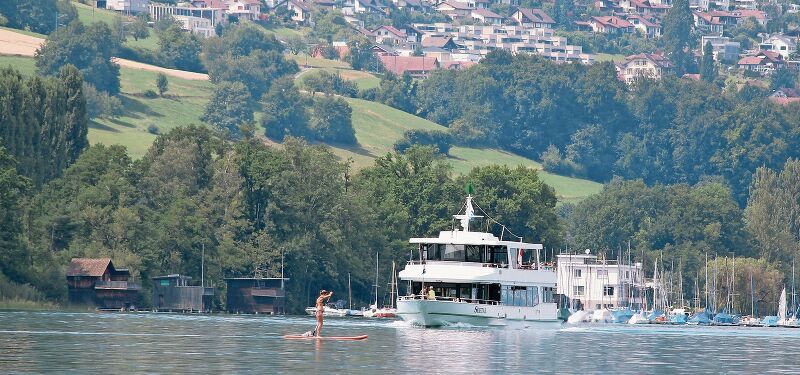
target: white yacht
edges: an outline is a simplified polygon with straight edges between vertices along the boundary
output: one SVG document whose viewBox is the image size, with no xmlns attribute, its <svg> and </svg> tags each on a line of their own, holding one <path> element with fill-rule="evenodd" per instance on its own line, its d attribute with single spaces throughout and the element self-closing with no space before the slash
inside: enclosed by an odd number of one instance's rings
<svg viewBox="0 0 800 375">
<path fill-rule="evenodd" d="M 509 232 L 504 228 L 500 239 L 491 233 L 470 231 L 470 220 L 481 217 L 474 214 L 472 196 L 468 196 L 462 214 L 453 216 L 460 221 L 461 230 L 442 231 L 437 238 L 411 238 L 410 243 L 418 245 L 417 253 L 399 274 L 400 279 L 410 285 L 410 293 L 397 299 L 397 313 L 399 317 L 414 324 L 428 327 L 467 324 L 477 326 L 547 326 L 558 327 L 562 322 L 558 318 L 558 310 L 554 298 L 557 275 L 552 265 L 545 264 L 541 260 L 543 245 L 530 243 L 502 240 L 503 234 Z"/>
</svg>

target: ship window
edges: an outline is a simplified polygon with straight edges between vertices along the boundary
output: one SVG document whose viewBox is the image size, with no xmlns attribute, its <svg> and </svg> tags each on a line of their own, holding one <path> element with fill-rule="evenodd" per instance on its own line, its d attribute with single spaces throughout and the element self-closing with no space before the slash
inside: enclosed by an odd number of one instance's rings
<svg viewBox="0 0 800 375">
<path fill-rule="evenodd" d="M 469 262 L 481 262 L 481 247 L 478 245 L 467 245 L 466 248 L 466 261 Z"/>
<path fill-rule="evenodd" d="M 534 286 L 532 287 L 528 287 L 528 294 L 527 296 L 528 306 L 534 306 L 538 304 L 539 302 L 539 294 L 538 287 Z"/>
<path fill-rule="evenodd" d="M 465 245 L 458 245 L 448 244 L 444 246 L 444 250 L 441 255 L 441 260 L 454 261 L 461 261 L 465 260 Z"/>
<path fill-rule="evenodd" d="M 550 303 L 554 302 L 554 288 L 548 287 L 543 287 L 542 290 L 542 302 L 545 303 Z"/>
<path fill-rule="evenodd" d="M 492 249 L 491 258 L 490 262 L 498 264 L 507 264 L 508 260 L 507 248 L 504 246 L 492 246 L 491 249 Z"/>
</svg>

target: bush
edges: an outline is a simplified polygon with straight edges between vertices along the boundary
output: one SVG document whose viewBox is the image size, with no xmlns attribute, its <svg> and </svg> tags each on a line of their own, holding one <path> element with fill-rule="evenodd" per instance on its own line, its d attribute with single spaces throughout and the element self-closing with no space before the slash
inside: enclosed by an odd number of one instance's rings
<svg viewBox="0 0 800 375">
<path fill-rule="evenodd" d="M 160 130 L 158 126 L 154 124 L 150 124 L 149 126 L 148 124 L 147 131 L 151 134 L 158 135 L 160 134 Z"/>
<path fill-rule="evenodd" d="M 87 115 L 89 119 L 104 118 L 115 118 L 122 114 L 123 108 L 120 99 L 105 92 L 96 90 L 93 86 L 87 83 L 84 83 L 83 91 L 86 102 Z"/>
<path fill-rule="evenodd" d="M 151 89 L 148 89 L 143 92 L 143 96 L 147 98 L 158 98 L 159 96 L 157 92 Z"/>
<path fill-rule="evenodd" d="M 449 151 L 452 146 L 452 137 L 447 131 L 433 130 L 419 130 L 415 129 L 406 131 L 403 137 L 395 143 L 393 147 L 395 151 L 403 153 L 409 148 L 414 145 L 427 145 L 434 146 L 440 154 L 445 155 L 449 154 Z"/>
<path fill-rule="evenodd" d="M 544 170 L 549 172 L 566 175 L 573 175 L 579 168 L 575 163 L 568 159 L 563 157 L 561 152 L 556 146 L 551 144 L 547 148 L 540 156 L 542 164 Z"/>
</svg>

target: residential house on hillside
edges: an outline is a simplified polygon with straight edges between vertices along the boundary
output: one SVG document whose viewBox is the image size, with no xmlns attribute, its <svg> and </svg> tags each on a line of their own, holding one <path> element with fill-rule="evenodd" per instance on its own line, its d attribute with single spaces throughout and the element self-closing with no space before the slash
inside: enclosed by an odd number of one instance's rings
<svg viewBox="0 0 800 375">
<path fill-rule="evenodd" d="M 761 51 L 756 54 L 751 56 L 746 56 L 739 60 L 737 64 L 740 69 L 757 72 L 763 74 L 783 67 L 785 62 L 780 54 L 774 51 Z"/>
<path fill-rule="evenodd" d="M 453 1 L 446 1 L 436 6 L 436 11 L 444 14 L 454 20 L 463 20 L 468 18 L 474 8 L 469 7 L 466 3 L 464 3 Z"/>
<path fill-rule="evenodd" d="M 635 29 L 639 31 L 641 34 L 647 38 L 659 38 L 661 35 L 661 24 L 657 20 L 653 19 L 652 20 L 640 15 L 636 14 L 626 15 L 625 18 L 627 21 L 634 25 Z"/>
<path fill-rule="evenodd" d="M 510 17 L 521 26 L 535 28 L 553 28 L 555 25 L 555 21 L 541 9 L 523 8 L 518 8 Z"/>
<path fill-rule="evenodd" d="M 404 44 L 408 42 L 408 37 L 406 33 L 391 26 L 382 26 L 378 28 L 371 31 L 374 39 L 377 44 L 393 45 L 395 46 Z"/>
<path fill-rule="evenodd" d="M 106 0 L 105 5 L 106 9 L 114 10 L 126 14 L 136 14 L 148 12 L 148 6 L 149 0 Z"/>
<path fill-rule="evenodd" d="M 135 308 L 140 298 L 141 285 L 130 281 L 131 274 L 127 269 L 115 268 L 110 258 L 73 258 L 67 268 L 66 277 L 68 292 L 68 299 L 71 304 L 76 304 L 93 306 L 99 309 L 114 309 L 114 310 Z"/>
<path fill-rule="evenodd" d="M 204 1 L 202 2 L 195 2 L 195 4 L 185 3 L 178 5 L 155 3 L 149 3 L 148 8 L 150 16 L 153 21 L 158 21 L 164 19 L 172 19 L 181 23 L 183 29 L 200 36 L 207 37 L 215 35 L 215 26 L 224 21 L 225 15 L 227 8 L 223 3 L 213 3 Z M 210 4 L 221 7 L 212 7 L 208 5 Z"/>
<path fill-rule="evenodd" d="M 301 0 L 288 0 L 286 4 L 287 9 L 291 12 L 292 16 L 291 17 L 292 20 L 299 23 L 307 23 L 311 15 L 312 9 L 310 5 Z"/>
<path fill-rule="evenodd" d="M 487 9 L 474 9 L 471 13 L 471 17 L 476 20 L 484 24 L 493 25 L 501 25 L 503 21 L 503 17 Z"/>
<path fill-rule="evenodd" d="M 228 15 L 236 17 L 240 20 L 246 20 L 255 21 L 261 19 L 261 2 L 258 0 L 233 0 L 228 5 L 228 9 L 226 13 Z"/>
<path fill-rule="evenodd" d="M 673 64 L 664 56 L 656 54 L 639 54 L 637 55 L 627 56 L 624 61 L 617 64 L 617 69 L 620 79 L 630 85 L 640 79 L 651 79 L 658 80 L 667 75 L 673 73 Z"/>
<path fill-rule="evenodd" d="M 433 36 L 431 37 L 423 38 L 421 43 L 424 48 L 438 48 L 450 51 L 458 49 L 458 46 L 453 39 L 453 37 L 449 36 L 439 37 L 441 36 Z"/>
<path fill-rule="evenodd" d="M 602 16 L 598 17 L 596 16 L 589 19 L 589 24 L 594 32 L 616 35 L 620 35 L 634 32 L 634 25 L 631 23 L 617 16 Z"/>
<path fill-rule="evenodd" d="M 734 62 L 739 59 L 740 47 L 740 43 L 732 41 L 728 37 L 716 36 L 702 36 L 700 45 L 701 51 L 709 41 L 712 46 L 714 60 L 720 62 Z"/>
<path fill-rule="evenodd" d="M 671 8 L 672 6 L 655 3 L 648 0 L 621 0 L 619 3 L 621 8 L 626 12 L 647 16 L 655 15 L 660 16 L 665 15 Z"/>
<path fill-rule="evenodd" d="M 781 55 L 784 60 L 789 60 L 790 56 L 796 52 L 797 52 L 798 37 L 794 36 L 794 37 L 781 34 L 776 34 L 767 38 L 759 44 L 759 48 L 764 51 L 774 51 Z"/>
<path fill-rule="evenodd" d="M 379 58 L 387 71 L 391 72 L 397 75 L 403 75 L 404 73 L 408 73 L 415 78 L 425 78 L 435 69 L 439 68 L 439 63 L 437 59 L 423 56 L 402 56 L 378 55 Z"/>
</svg>

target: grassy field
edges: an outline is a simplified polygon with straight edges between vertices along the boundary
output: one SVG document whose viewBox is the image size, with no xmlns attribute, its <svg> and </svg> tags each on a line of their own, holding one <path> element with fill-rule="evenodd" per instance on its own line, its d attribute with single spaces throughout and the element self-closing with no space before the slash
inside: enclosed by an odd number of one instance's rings
<svg viewBox="0 0 800 375">
<path fill-rule="evenodd" d="M 117 119 L 102 119 L 92 123 L 89 130 L 90 143 L 119 144 L 127 147 L 130 155 L 137 159 L 144 154 L 156 136 L 148 132 L 147 127 L 154 124 L 162 132 L 181 125 L 200 124 L 199 118 L 211 94 L 212 84 L 206 81 L 192 81 L 175 78 L 169 78 L 169 90 L 164 98 L 145 99 L 140 93 L 148 89 L 155 89 L 156 73 L 146 71 L 122 68 L 121 73 L 122 102 L 125 107 L 125 114 Z M 424 119 L 378 103 L 357 99 L 346 99 L 353 110 L 353 123 L 359 145 L 354 147 L 333 147 L 333 152 L 344 160 L 352 158 L 355 168 L 359 169 L 372 165 L 374 159 L 392 151 L 393 144 L 409 129 L 444 130 L 442 126 Z M 501 150 L 452 147 L 449 159 L 456 173 L 466 173 L 473 167 L 494 164 L 514 166 L 521 165 L 539 170 L 541 178 L 556 189 L 560 202 L 575 201 L 600 191 L 602 185 L 591 181 L 555 175 L 542 171 L 539 163 Z M 0 56 L 0 66 L 11 65 L 27 74 L 35 74 L 35 67 L 33 58 Z"/>
<path fill-rule="evenodd" d="M 94 7 L 73 1 L 73 4 L 77 10 L 79 20 L 85 24 L 89 24 L 97 22 L 105 22 L 110 25 L 112 25 L 115 18 L 120 18 L 119 14 L 113 11 Z"/>
<path fill-rule="evenodd" d="M 35 59 L 28 57 L 10 56 L 0 55 L 0 67 L 4 68 L 10 66 L 21 72 L 26 75 L 32 75 L 36 73 Z"/>
</svg>

